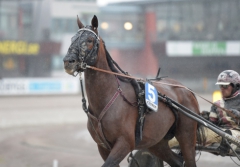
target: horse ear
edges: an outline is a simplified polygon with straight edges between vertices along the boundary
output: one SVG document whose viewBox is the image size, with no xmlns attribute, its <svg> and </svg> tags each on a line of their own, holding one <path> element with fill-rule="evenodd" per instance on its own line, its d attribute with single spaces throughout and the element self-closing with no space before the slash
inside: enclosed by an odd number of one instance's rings
<svg viewBox="0 0 240 167">
<path fill-rule="evenodd" d="M 79 29 L 84 28 L 84 26 L 81 22 L 77 14 L 77 21 Z"/>
<path fill-rule="evenodd" d="M 96 16 L 97 15 L 94 15 L 91 22 L 92 26 L 94 30 L 98 28 L 98 20 Z"/>
</svg>

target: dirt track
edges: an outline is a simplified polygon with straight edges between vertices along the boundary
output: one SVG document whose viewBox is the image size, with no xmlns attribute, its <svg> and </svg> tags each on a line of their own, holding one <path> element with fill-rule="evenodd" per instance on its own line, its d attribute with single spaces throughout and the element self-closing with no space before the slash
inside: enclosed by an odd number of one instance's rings
<svg viewBox="0 0 240 167">
<path fill-rule="evenodd" d="M 81 107 L 81 96 L 41 96 L 39 97 L 0 97 L 0 167 L 65 167 L 90 167 L 101 166 L 103 162 L 98 153 L 96 145 L 91 138 L 86 128 L 86 122 L 87 118 Z M 201 167 L 225 167 L 227 166 L 232 167 L 236 166 L 229 157 L 224 157 L 216 156 L 206 153 L 202 153 L 200 160 L 196 163 Z M 210 107 L 200 100 L 201 111 Z M 126 159 L 121 163 L 121 167 L 127 167 L 127 162 Z M 210 96 L 204 96 L 209 99 Z"/>
<path fill-rule="evenodd" d="M 44 126 L 19 128 L 7 129 L 7 131 L 11 131 L 12 134 L 0 142 L 0 167 L 42 167 L 53 166 L 54 162 L 58 164 L 59 167 L 77 167 L 81 166 L 86 167 L 100 166 L 103 162 L 98 154 L 97 150 L 96 145 L 91 139 L 88 135 L 84 125 L 83 124 L 75 125 L 66 125 Z"/>
</svg>

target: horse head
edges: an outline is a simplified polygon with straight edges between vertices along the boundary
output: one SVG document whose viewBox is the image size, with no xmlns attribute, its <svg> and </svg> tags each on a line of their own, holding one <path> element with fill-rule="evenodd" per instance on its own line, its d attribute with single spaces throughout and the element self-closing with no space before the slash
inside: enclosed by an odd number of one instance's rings
<svg viewBox="0 0 240 167">
<path fill-rule="evenodd" d="M 73 36 L 71 40 L 71 44 L 66 55 L 63 60 L 64 62 L 64 67 L 66 72 L 71 75 L 74 75 L 75 72 L 82 72 L 86 68 L 86 64 L 91 66 L 95 64 L 97 59 L 98 46 L 99 44 L 100 39 L 98 35 L 98 29 L 97 31 L 98 25 L 98 20 L 95 14 L 91 22 L 91 25 L 85 26 L 82 24 L 78 17 L 77 18 L 77 22 L 79 29 L 77 33 Z"/>
</svg>

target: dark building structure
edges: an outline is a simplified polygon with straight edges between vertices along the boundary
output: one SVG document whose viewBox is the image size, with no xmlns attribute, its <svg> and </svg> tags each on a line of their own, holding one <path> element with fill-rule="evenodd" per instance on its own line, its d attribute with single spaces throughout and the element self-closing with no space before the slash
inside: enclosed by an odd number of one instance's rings
<svg viewBox="0 0 240 167">
<path fill-rule="evenodd" d="M 0 77 L 40 77 L 61 76 L 65 75 L 62 64 L 62 59 L 65 54 L 70 43 L 70 38 L 77 32 L 76 15 L 78 15 L 84 24 L 90 24 L 92 18 L 94 14 L 98 16 L 99 22 L 99 34 L 103 38 L 110 53 L 114 59 L 123 69 L 136 76 L 147 77 L 153 77 L 157 74 L 158 67 L 161 67 L 161 74 L 177 79 L 190 86 L 190 88 L 197 89 L 211 90 L 214 89 L 214 83 L 217 76 L 221 71 L 228 69 L 232 69 L 240 72 L 240 65 L 239 61 L 240 51 L 240 0 L 144 0 L 114 3 L 101 7 L 97 6 L 96 0 L 15 0 L 11 1 L 5 0 L 0 0 Z M 64 6 L 65 13 L 61 10 Z"/>
<path fill-rule="evenodd" d="M 240 30 L 240 0 L 187 0 L 150 0 L 148 1 L 135 1 L 109 4 L 109 5 L 101 9 L 101 16 L 106 16 L 106 20 L 111 18 L 119 11 L 113 10 L 114 8 L 123 9 L 119 16 L 123 22 L 131 22 L 134 28 L 121 34 L 119 44 L 115 44 L 112 50 L 118 61 L 130 71 L 133 69 L 134 73 L 147 76 L 155 74 L 157 70 L 157 66 L 161 66 L 161 74 L 166 75 L 172 78 L 176 78 L 192 88 L 197 89 L 211 90 L 215 89 L 214 83 L 219 73 L 224 70 L 228 69 L 232 69 L 240 72 Z M 114 32 L 109 32 L 102 35 L 111 49 L 111 38 L 122 28 L 119 26 L 114 28 Z M 134 37 L 136 42 L 139 39 L 138 43 L 133 46 L 128 40 L 128 36 Z M 132 7 L 136 10 L 135 14 L 131 15 L 131 10 L 125 10 Z"/>
<path fill-rule="evenodd" d="M 0 0 L 0 78 L 45 77 L 52 77 L 55 71 L 61 71 L 60 77 L 64 73 L 62 62 L 63 53 L 67 52 L 63 50 L 64 36 L 74 35 L 77 31 L 76 17 L 78 14 L 80 18 L 88 21 L 90 17 L 97 12 L 97 7 L 96 0 Z"/>
<path fill-rule="evenodd" d="M 43 77 L 50 76 L 51 66 L 51 55 L 59 53 L 61 45 L 61 43 L 51 40 L 49 35 L 50 35 L 49 29 L 47 28 L 48 22 L 49 17 L 45 17 L 43 26 L 41 17 L 44 17 L 44 15 L 49 13 L 44 11 L 47 10 L 44 6 L 46 2 L 42 0 L 23 1 L 15 0 L 12 1 L 0 0 L 0 76 L 5 78 L 20 77 Z"/>
</svg>

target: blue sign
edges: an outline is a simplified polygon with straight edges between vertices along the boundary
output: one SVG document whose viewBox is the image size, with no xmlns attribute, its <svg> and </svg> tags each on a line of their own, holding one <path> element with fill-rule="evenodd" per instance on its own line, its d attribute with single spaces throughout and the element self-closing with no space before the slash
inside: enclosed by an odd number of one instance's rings
<svg viewBox="0 0 240 167">
<path fill-rule="evenodd" d="M 152 85 L 147 82 L 145 84 L 145 100 L 148 107 L 154 111 L 157 112 L 158 108 L 158 94 L 156 88 Z"/>
<path fill-rule="evenodd" d="M 29 90 L 32 91 L 61 91 L 61 84 L 60 82 L 56 82 L 50 81 L 49 82 L 45 81 L 41 81 L 37 82 L 33 82 L 29 83 Z"/>
</svg>

